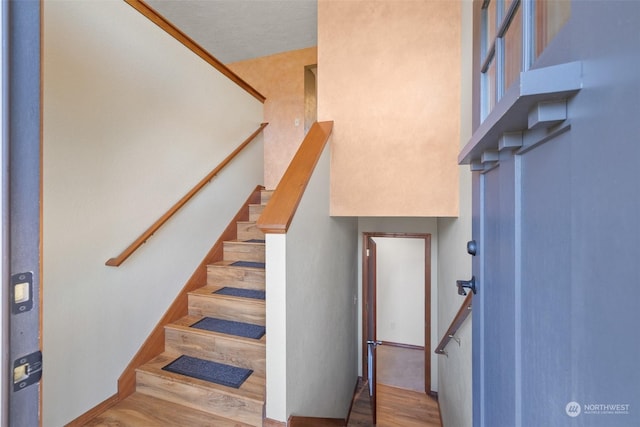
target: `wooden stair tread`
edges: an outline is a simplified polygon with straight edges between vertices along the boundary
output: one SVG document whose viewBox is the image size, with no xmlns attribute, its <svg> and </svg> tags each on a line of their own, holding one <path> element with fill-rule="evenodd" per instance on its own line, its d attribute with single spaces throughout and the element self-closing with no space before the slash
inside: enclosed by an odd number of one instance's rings
<svg viewBox="0 0 640 427">
<path fill-rule="evenodd" d="M 266 341 L 266 334 L 259 339 L 256 339 L 239 336 L 201 329 L 191 327 L 191 325 L 203 319 L 206 316 L 192 315 L 187 315 L 164 327 L 165 329 L 169 328 L 178 331 L 187 332 L 204 336 L 208 336 L 213 338 L 221 335 L 227 339 L 248 343 L 265 345 Z M 216 316 L 207 316 L 211 318 Z M 227 320 L 226 318 L 221 320 Z"/>
<path fill-rule="evenodd" d="M 213 390 L 228 395 L 241 397 L 246 400 L 252 400 L 256 402 L 264 402 L 265 384 L 265 378 L 254 373 L 250 375 L 240 388 L 229 387 L 215 383 L 186 376 L 163 370 L 162 368 L 182 355 L 178 354 L 173 354 L 166 352 L 161 354 L 137 369 L 137 372 L 149 374 L 172 382 L 179 383 L 204 390 Z"/>
<path fill-rule="evenodd" d="M 211 414 L 141 393 L 134 393 L 125 399 L 93 419 L 83 426 L 88 427 L 107 426 L 130 427 L 164 427 L 168 426 L 177 427 L 250 427 L 250 425 Z"/>
</svg>

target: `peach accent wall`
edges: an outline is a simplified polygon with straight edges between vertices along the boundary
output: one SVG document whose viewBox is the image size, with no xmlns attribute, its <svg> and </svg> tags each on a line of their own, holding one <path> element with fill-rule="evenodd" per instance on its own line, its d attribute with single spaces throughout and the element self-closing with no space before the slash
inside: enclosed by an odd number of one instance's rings
<svg viewBox="0 0 640 427">
<path fill-rule="evenodd" d="M 459 146 L 460 106 L 460 7 L 459 1 L 441 0 L 375 0 L 352 1 L 318 0 L 318 120 L 334 120 L 331 171 L 331 215 L 340 216 L 456 216 L 458 212 L 458 168 L 456 159 Z"/>
<path fill-rule="evenodd" d="M 229 64 L 225 64 L 233 71 L 264 95 L 267 99 L 264 105 L 264 120 L 270 124 L 264 131 L 264 165 L 265 169 L 264 184 L 266 188 L 273 189 L 277 185 L 302 141 L 304 137 L 304 121 L 305 117 L 304 86 L 305 66 L 317 64 L 317 47 L 312 47 Z"/>
</svg>

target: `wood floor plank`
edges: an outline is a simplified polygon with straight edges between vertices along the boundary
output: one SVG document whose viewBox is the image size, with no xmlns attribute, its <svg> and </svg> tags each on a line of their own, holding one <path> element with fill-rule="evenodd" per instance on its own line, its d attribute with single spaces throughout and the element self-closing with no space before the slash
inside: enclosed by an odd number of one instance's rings
<svg viewBox="0 0 640 427">
<path fill-rule="evenodd" d="M 125 427 L 164 427 L 168 426 L 177 427 L 249 427 L 250 425 L 223 418 L 204 412 L 199 411 L 150 396 L 139 393 L 135 393 L 129 397 L 90 421 L 84 427 L 112 426 Z"/>
<path fill-rule="evenodd" d="M 378 405 L 377 409 L 377 426 L 388 427 L 441 427 L 437 401 L 424 393 L 407 390 L 381 384 L 377 384 L 377 401 Z"/>
<path fill-rule="evenodd" d="M 368 387 L 367 382 L 360 379 L 355 394 L 354 399 L 348 421 L 348 427 L 355 427 L 365 426 L 369 427 L 372 426 L 372 412 L 370 400 L 368 392 Z"/>
<path fill-rule="evenodd" d="M 381 384 L 377 384 L 377 427 L 441 427 L 438 405 L 437 401 L 423 393 L 402 389 Z M 365 381 L 359 385 L 347 426 L 354 427 L 372 426 L 372 413 L 367 382 Z"/>
</svg>

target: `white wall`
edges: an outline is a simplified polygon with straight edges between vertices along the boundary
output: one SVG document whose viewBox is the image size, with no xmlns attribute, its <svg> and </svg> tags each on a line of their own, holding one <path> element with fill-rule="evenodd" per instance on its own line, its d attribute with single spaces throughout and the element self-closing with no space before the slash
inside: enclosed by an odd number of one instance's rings
<svg viewBox="0 0 640 427">
<path fill-rule="evenodd" d="M 268 332 L 268 340 L 266 346 L 266 418 L 285 422 L 288 418 L 287 405 L 287 299 L 287 275 L 287 259 L 286 234 L 266 234 L 265 256 L 266 268 L 265 277 L 266 297 L 266 328 Z"/>
<path fill-rule="evenodd" d="M 464 297 L 457 294 L 456 280 L 462 279 L 467 280 L 471 278 L 471 256 L 466 253 L 466 242 L 471 239 L 471 184 L 468 166 L 461 167 L 460 188 L 461 201 L 460 208 L 460 217 L 456 219 L 438 219 L 439 243 L 439 296 L 438 305 L 439 315 L 438 342 L 441 340 L 463 301 Z M 455 335 L 460 339 L 460 345 L 451 340 L 446 349 L 448 356 L 437 355 L 439 376 L 438 395 L 441 414 L 444 426 L 468 427 L 472 426 L 472 355 L 471 314 Z"/>
<path fill-rule="evenodd" d="M 425 312 L 425 239 L 411 238 L 399 238 L 375 237 L 377 256 L 377 288 L 376 321 L 377 327 L 376 334 L 378 340 L 418 346 L 424 346 L 425 336 L 424 326 Z"/>
<path fill-rule="evenodd" d="M 472 257 L 466 253 L 466 242 L 471 239 L 471 174 L 468 166 L 460 166 L 460 213 L 458 218 L 438 218 L 439 246 L 439 281 L 439 326 L 438 339 L 442 338 L 463 301 L 463 297 L 458 295 L 455 281 L 459 279 L 468 280 L 471 276 L 471 267 Z M 439 402 L 444 426 L 467 427 L 472 425 L 472 360 L 471 315 L 455 335 L 461 340 L 460 346 L 452 340 L 447 347 L 448 357 L 438 355 L 439 387 Z M 461 112 L 461 147 L 471 138 L 471 81 L 472 71 L 471 67 L 472 51 L 472 2 L 462 2 L 462 51 Z"/>
<path fill-rule="evenodd" d="M 44 1 L 44 212 L 43 337 L 44 341 L 43 426 L 62 426 L 116 392 L 118 377 L 166 309 L 253 188 L 263 180 L 261 137 L 119 268 L 105 267 L 104 262 L 121 251 L 256 129 L 262 120 L 262 105 L 121 0 L 102 1 Z"/>
<path fill-rule="evenodd" d="M 358 221 L 358 246 L 357 250 L 358 258 L 357 262 L 358 266 L 358 335 L 357 339 L 358 357 L 358 373 L 362 376 L 362 267 L 362 237 L 364 232 L 409 233 L 416 233 L 431 234 L 431 299 L 432 303 L 431 312 L 431 348 L 435 349 L 437 345 L 438 327 L 438 311 L 435 303 L 438 299 L 438 231 L 436 218 L 426 218 L 378 217 L 360 217 Z M 437 391 L 438 385 L 437 355 L 432 352 L 431 363 L 431 391 Z"/>
<path fill-rule="evenodd" d="M 357 317 L 356 300 L 356 219 L 330 218 L 329 213 L 329 149 L 327 145 L 317 165 L 291 225 L 285 237 L 267 235 L 267 328 L 269 335 L 267 346 L 267 418 L 285 422 L 290 415 L 337 418 L 346 418 L 357 379 L 356 340 Z M 273 261 L 276 256 L 286 256 L 286 266 Z M 286 337 L 280 332 L 272 333 L 286 324 Z M 281 252 L 277 255 L 272 252 L 271 243 Z M 280 272 L 269 272 L 276 267 Z"/>
</svg>

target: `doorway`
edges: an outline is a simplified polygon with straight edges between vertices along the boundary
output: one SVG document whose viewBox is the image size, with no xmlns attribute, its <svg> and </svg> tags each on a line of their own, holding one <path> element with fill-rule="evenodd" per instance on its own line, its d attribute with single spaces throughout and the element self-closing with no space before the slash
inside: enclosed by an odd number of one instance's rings
<svg viewBox="0 0 640 427">
<path fill-rule="evenodd" d="M 396 387 L 415 390 L 431 394 L 431 235 L 408 233 L 364 233 L 363 235 L 363 278 L 362 289 L 363 303 L 362 326 L 362 359 L 363 373 L 369 373 L 372 378 L 370 388 L 373 403 L 375 401 L 375 383 L 384 383 Z"/>
</svg>

